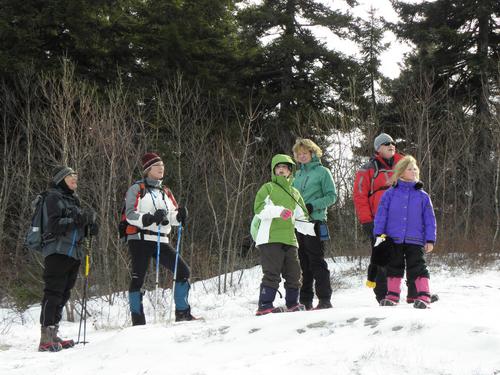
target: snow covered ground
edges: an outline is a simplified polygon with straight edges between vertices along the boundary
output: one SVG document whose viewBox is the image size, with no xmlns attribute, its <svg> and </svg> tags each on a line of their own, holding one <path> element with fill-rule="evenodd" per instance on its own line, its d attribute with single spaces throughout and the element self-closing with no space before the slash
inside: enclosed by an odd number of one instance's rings
<svg viewBox="0 0 500 375">
<path fill-rule="evenodd" d="M 442 298 L 428 310 L 418 310 L 405 304 L 395 307 L 377 307 L 372 291 L 363 286 L 365 273 L 357 270 L 357 263 L 337 258 L 330 266 L 340 284 L 333 297 L 334 308 L 329 310 L 276 314 L 254 317 L 261 275 L 260 266 L 244 271 L 240 283 L 224 295 L 217 295 L 216 279 L 196 283 L 192 289 L 191 302 L 194 314 L 205 317 L 205 321 L 167 324 L 167 313 L 155 323 L 152 305 L 147 303 L 148 326 L 131 327 L 125 299 L 118 297 L 112 307 L 98 299 L 88 302 L 92 314 L 87 333 L 89 343 L 57 353 L 38 353 L 36 349 L 39 337 L 38 307 L 34 307 L 21 316 L 7 310 L 0 310 L 0 375 L 28 374 L 33 375 L 56 374 L 118 374 L 255 375 L 277 373 L 290 374 L 385 374 L 462 374 L 487 375 L 500 374 L 500 269 L 498 265 L 473 273 L 435 266 L 431 267 L 431 289 Z M 76 338 L 79 324 L 63 321 L 61 327 L 64 336 Z M 166 307 L 170 299 L 169 290 L 162 296 Z"/>
</svg>

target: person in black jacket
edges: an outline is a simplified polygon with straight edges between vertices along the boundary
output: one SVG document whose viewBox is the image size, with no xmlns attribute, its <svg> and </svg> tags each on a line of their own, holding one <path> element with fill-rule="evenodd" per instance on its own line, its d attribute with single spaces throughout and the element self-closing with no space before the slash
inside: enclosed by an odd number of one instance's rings
<svg viewBox="0 0 500 375">
<path fill-rule="evenodd" d="M 78 179 L 76 172 L 67 166 L 59 166 L 54 169 L 53 176 L 49 184 L 49 189 L 44 204 L 48 220 L 43 235 L 43 247 L 42 252 L 44 259 L 44 293 L 41 305 L 40 321 L 41 325 L 41 337 L 38 351 L 56 351 L 74 346 L 74 340 L 62 340 L 58 335 L 58 326 L 62 316 L 63 307 L 69 299 L 71 290 L 74 286 L 78 275 L 79 267 L 84 256 L 84 252 L 82 244 L 85 234 L 92 235 L 97 235 L 96 212 L 90 208 L 82 208 L 76 192 Z"/>
</svg>

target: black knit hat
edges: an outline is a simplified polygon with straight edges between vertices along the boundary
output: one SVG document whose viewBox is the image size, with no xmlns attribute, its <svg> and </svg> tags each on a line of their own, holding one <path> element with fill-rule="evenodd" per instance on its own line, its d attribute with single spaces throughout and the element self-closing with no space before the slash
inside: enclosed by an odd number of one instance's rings
<svg viewBox="0 0 500 375">
<path fill-rule="evenodd" d="M 53 169 L 52 176 L 52 182 L 56 185 L 57 185 L 62 181 L 63 181 L 65 177 L 71 174 L 76 174 L 76 173 L 72 168 L 65 166 L 58 166 Z"/>
</svg>

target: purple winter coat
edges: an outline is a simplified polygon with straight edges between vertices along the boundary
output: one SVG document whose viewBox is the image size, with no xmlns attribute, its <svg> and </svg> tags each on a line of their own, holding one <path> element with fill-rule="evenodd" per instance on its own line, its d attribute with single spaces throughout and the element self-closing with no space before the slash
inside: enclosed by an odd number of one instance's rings
<svg viewBox="0 0 500 375">
<path fill-rule="evenodd" d="M 436 240 L 436 221 L 431 201 L 429 196 L 426 192 L 422 190 L 423 184 L 420 182 L 409 182 L 398 180 L 397 184 L 386 191 L 382 197 L 374 221 L 374 230 L 373 232 L 375 236 L 385 234 L 392 238 L 394 242 L 398 244 L 405 243 L 410 244 L 425 245 L 425 243 L 434 243 Z"/>
</svg>

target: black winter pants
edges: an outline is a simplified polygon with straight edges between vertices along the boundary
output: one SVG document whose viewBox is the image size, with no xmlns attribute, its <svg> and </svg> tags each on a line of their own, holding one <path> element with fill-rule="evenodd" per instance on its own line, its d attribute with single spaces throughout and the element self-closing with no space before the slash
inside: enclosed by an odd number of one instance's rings
<svg viewBox="0 0 500 375">
<path fill-rule="evenodd" d="M 376 285 L 374 289 L 375 296 L 377 301 L 379 302 L 386 297 L 387 293 L 387 271 L 386 267 L 377 266 Z M 406 284 L 408 289 L 407 296 L 409 298 L 413 298 L 413 299 L 417 297 L 417 291 L 415 286 L 414 279 L 411 279 L 407 273 L 406 279 L 407 277 Z M 371 234 L 370 238 L 372 249 L 375 242 L 375 238 Z"/>
<path fill-rule="evenodd" d="M 302 272 L 302 286 L 300 292 L 300 302 L 306 304 L 311 304 L 314 296 L 313 285 L 314 284 L 317 297 L 320 299 L 330 300 L 332 293 L 330 281 L 330 274 L 327 263 L 324 258 L 324 245 L 319 236 L 318 231 L 318 225 L 315 225 L 316 236 L 312 236 L 304 235 L 296 231 L 296 235 L 299 245 L 298 253 Z"/>
<path fill-rule="evenodd" d="M 60 254 L 53 254 L 48 256 L 44 260 L 44 271 L 43 275 L 44 285 L 44 295 L 42 301 L 40 320 L 40 324 L 45 327 L 58 324 L 62 317 L 62 311 L 64 306 L 70 298 L 70 293 L 76 282 L 80 265 L 80 261 L 68 256 Z"/>
<path fill-rule="evenodd" d="M 405 269 L 406 267 L 407 279 L 414 281 L 416 278 L 421 277 L 429 278 L 429 273 L 426 266 L 423 247 L 419 245 L 409 244 L 395 244 L 389 263 L 387 266 L 387 277 L 403 277 Z"/>
<path fill-rule="evenodd" d="M 144 282 L 144 280 L 151 257 L 156 261 L 157 251 L 157 242 L 138 240 L 130 240 L 128 244 L 132 265 L 132 277 L 128 292 L 133 292 L 140 291 Z M 160 243 L 160 264 L 168 269 L 173 273 L 174 272 L 176 253 L 170 244 L 164 243 Z M 190 270 L 185 261 L 179 256 L 177 268 L 177 272 L 176 281 L 187 281 L 190 276 Z"/>
<path fill-rule="evenodd" d="M 301 284 L 300 281 L 300 267 L 297 255 L 297 249 L 296 247 L 280 243 L 270 243 L 258 245 L 263 273 L 263 276 L 261 285 L 277 290 L 281 281 L 281 274 L 285 280 L 284 287 L 298 290 Z"/>
</svg>

